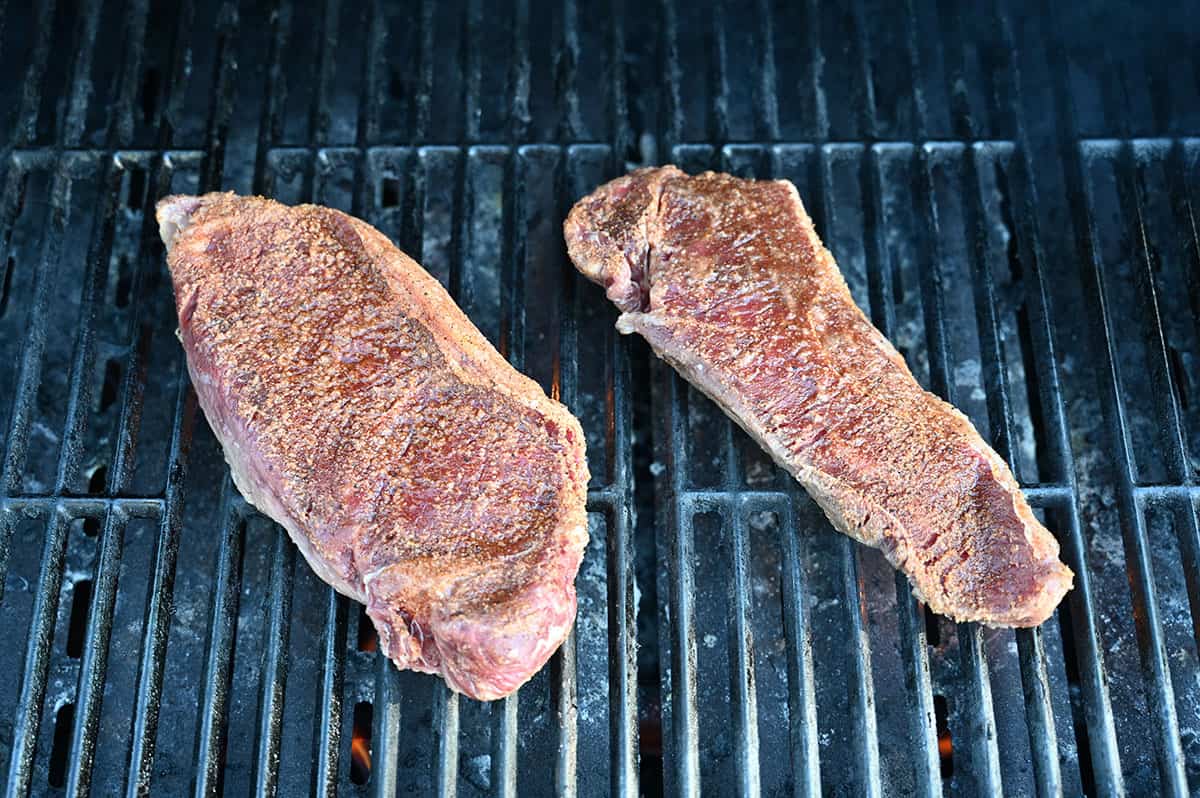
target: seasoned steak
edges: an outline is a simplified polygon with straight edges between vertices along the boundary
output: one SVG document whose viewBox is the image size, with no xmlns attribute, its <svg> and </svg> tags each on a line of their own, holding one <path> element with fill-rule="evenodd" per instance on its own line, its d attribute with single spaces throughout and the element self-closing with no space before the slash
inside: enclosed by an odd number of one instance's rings
<svg viewBox="0 0 1200 798">
<path fill-rule="evenodd" d="M 909 578 L 917 595 L 934 610 L 957 619 L 999 626 L 1034 626 L 1047 619 L 1071 585 L 1073 573 L 1058 560 L 1058 543 L 1032 514 L 1008 468 L 959 411 L 919 387 L 898 353 L 856 306 L 830 253 L 821 244 L 792 184 L 785 181 L 750 181 L 710 172 L 691 178 L 674 167 L 642 169 L 605 185 L 575 205 L 564 226 L 570 256 L 580 271 L 603 287 L 622 311 L 617 328 L 642 334 L 658 354 L 715 401 L 807 489 L 839 530 L 884 552 Z"/>
<path fill-rule="evenodd" d="M 500 357 L 433 278 L 371 226 L 335 210 L 309 205 L 290 207 L 266 199 L 212 194 L 168 197 L 158 204 L 157 214 L 175 291 L 180 333 L 197 396 L 245 498 L 285 528 L 317 574 L 339 591 L 365 604 L 379 634 L 381 648 L 399 667 L 440 674 L 451 688 L 475 698 L 490 699 L 509 694 L 536 673 L 567 636 L 577 612 L 574 581 L 586 543 L 586 467 L 583 435 L 576 418 Z"/>
</svg>

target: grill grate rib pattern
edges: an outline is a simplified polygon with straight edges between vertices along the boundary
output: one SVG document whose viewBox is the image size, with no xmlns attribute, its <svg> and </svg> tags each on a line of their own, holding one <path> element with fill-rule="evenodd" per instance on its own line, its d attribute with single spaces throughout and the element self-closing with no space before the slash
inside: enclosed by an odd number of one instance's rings
<svg viewBox="0 0 1200 798">
<path fill-rule="evenodd" d="M 688 794 L 1188 794 L 1200 788 L 1200 487 L 1194 482 L 1200 457 L 1200 242 L 1194 204 L 1200 157 L 1200 34 L 1191 21 L 1124 8 L 1060 9 L 996 0 L 973 12 L 937 1 L 774 4 L 613 3 L 604 13 L 569 0 L 400 4 L 357 3 L 61 3 L 0 7 L 0 66 L 17 78 L 0 91 L 0 450 L 0 736 L 5 794 Z M 329 204 L 368 219 L 432 271 L 507 358 L 580 416 L 589 442 L 591 542 L 579 581 L 580 619 L 561 653 L 516 696 L 487 706 L 461 699 L 430 678 L 396 671 L 366 641 L 358 609 L 315 578 L 283 534 L 238 497 L 188 383 L 152 212 L 160 195 L 219 187 Z M 989 630 L 930 617 L 880 555 L 833 533 L 815 505 L 703 396 L 613 327 L 614 312 L 568 263 L 558 226 L 574 200 L 635 163 L 667 163 L 794 180 L 860 304 L 906 356 L 919 380 L 966 411 L 1009 463 L 1060 542 L 1077 584 L 1054 619 L 1036 631 Z M 1141 40 L 1193 59 L 1178 70 Z M 353 764 L 356 744 L 370 749 L 365 784 Z M 84 603 L 82 648 L 68 643 Z M 354 727 L 364 704 L 371 734 Z"/>
</svg>

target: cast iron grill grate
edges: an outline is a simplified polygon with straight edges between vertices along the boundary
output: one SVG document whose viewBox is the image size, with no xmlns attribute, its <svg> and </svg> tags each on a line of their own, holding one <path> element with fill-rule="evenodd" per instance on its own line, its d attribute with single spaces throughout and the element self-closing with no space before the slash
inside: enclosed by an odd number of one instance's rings
<svg viewBox="0 0 1200 798">
<path fill-rule="evenodd" d="M 995 2 L 969 12 L 947 3 L 755 4 L 614 3 L 601 11 L 569 0 L 400 4 L 64 3 L 0 10 L 0 147 L 0 709 L 0 769 L 8 794 L 695 794 L 1186 794 L 1200 788 L 1200 586 L 1197 467 L 1200 457 L 1200 245 L 1194 205 L 1200 162 L 1200 35 L 1185 8 L 1056 9 Z M 277 528 L 239 499 L 187 383 L 152 208 L 162 194 L 223 188 L 333 205 L 369 219 L 433 272 L 502 352 L 581 417 L 589 442 L 591 542 L 579 581 L 580 619 L 565 649 L 518 696 L 488 706 L 461 699 L 430 678 L 396 671 L 380 655 L 361 611 L 318 581 Z M 861 305 L 902 351 L 922 383 L 960 406 L 1009 461 L 1077 574 L 1076 590 L 1042 629 L 1015 633 L 954 624 L 926 613 L 880 555 L 833 533 L 814 504 L 709 402 L 613 327 L 614 311 L 567 263 L 558 226 L 573 200 L 634 164 L 664 162 L 795 181 Z"/>
</svg>

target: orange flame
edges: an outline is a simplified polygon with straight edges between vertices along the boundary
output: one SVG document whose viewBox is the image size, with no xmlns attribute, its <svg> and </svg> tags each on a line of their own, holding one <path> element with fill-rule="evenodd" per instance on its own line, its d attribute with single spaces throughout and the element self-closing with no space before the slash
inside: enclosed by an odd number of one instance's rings
<svg viewBox="0 0 1200 798">
<path fill-rule="evenodd" d="M 364 736 L 359 735 L 356 730 L 351 743 L 351 753 L 354 763 L 358 765 L 365 773 L 369 773 L 371 769 L 371 752 L 367 741 Z"/>
</svg>

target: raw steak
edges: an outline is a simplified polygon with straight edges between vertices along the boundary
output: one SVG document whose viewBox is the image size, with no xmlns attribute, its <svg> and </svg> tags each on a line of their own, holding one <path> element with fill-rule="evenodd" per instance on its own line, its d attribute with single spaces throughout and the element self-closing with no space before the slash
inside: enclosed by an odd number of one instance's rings
<svg viewBox="0 0 1200 798">
<path fill-rule="evenodd" d="M 468 320 L 437 281 L 368 224 L 332 209 L 308 205 L 289 207 L 261 198 L 212 194 L 168 197 L 159 203 L 157 214 L 175 290 L 179 329 L 197 396 L 230 465 L 234 481 L 247 500 L 285 527 L 316 573 L 337 590 L 365 604 L 379 634 L 381 648 L 399 667 L 441 674 L 450 687 L 474 698 L 491 699 L 510 693 L 537 672 L 568 634 L 577 610 L 573 584 L 587 539 L 585 505 L 588 476 L 581 428 L 575 418 L 507 363 Z"/>
<path fill-rule="evenodd" d="M 857 308 L 829 252 L 821 244 L 793 186 L 785 181 L 749 181 L 711 172 L 692 178 L 671 166 L 640 170 L 607 184 L 576 204 L 564 226 L 570 254 L 579 271 L 606 288 L 608 297 L 624 311 L 617 322 L 621 333 L 641 333 L 657 353 L 721 406 L 808 490 L 839 530 L 880 550 L 909 577 L 917 595 L 936 611 L 960 620 L 1003 626 L 1033 626 L 1047 619 L 1072 584 L 1072 572 L 1058 560 L 1059 544 L 1033 516 L 1008 468 L 959 411 L 919 387 L 897 352 Z"/>
</svg>

